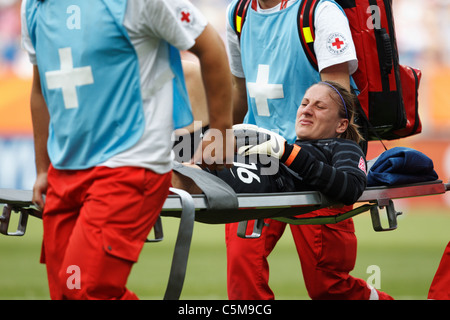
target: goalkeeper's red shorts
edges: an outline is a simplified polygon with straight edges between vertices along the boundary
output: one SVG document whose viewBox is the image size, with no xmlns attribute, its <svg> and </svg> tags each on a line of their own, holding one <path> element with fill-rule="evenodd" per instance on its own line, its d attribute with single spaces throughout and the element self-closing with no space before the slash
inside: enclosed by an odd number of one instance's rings
<svg viewBox="0 0 450 320">
<path fill-rule="evenodd" d="M 48 175 L 49 184 L 43 216 L 44 234 L 42 256 L 41 262 L 46 263 L 51 299 L 137 299 L 137 296 L 125 287 L 132 265 L 136 262 L 147 237 L 157 219 L 169 191 L 171 173 L 160 175 L 146 169 L 133 167 L 112 168 L 104 167 L 73 171 L 59 170 L 50 167 Z"/>
</svg>

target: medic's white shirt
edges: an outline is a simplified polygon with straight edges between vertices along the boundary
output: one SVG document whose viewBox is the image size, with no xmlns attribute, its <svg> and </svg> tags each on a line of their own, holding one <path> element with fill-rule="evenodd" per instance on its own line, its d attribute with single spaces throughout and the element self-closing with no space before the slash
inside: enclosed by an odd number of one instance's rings
<svg viewBox="0 0 450 320">
<path fill-rule="evenodd" d="M 349 62 L 349 73 L 352 74 L 357 70 L 358 64 L 355 48 L 352 39 L 351 33 L 347 19 L 340 9 L 334 4 L 328 1 L 325 1 L 317 6 L 314 20 L 315 30 L 315 37 L 314 48 L 318 62 L 319 72 L 330 66 L 346 62 Z M 229 53 L 231 71 L 236 77 L 245 78 L 242 66 L 239 40 L 227 18 L 227 42 Z M 339 34 L 348 44 L 345 50 L 337 52 L 332 46 L 333 42 L 330 37 L 335 34 Z M 258 1 L 258 12 L 264 14 L 270 14 L 277 11 L 282 10 L 280 4 L 270 9 L 261 9 Z M 286 7 L 288 7 L 299 0 L 289 0 Z"/>
<path fill-rule="evenodd" d="M 136 166 L 148 168 L 158 173 L 164 173 L 171 170 L 171 157 L 172 144 L 171 137 L 173 129 L 172 104 L 173 91 L 171 70 L 168 58 L 167 46 L 160 43 L 162 38 L 178 49 L 183 50 L 189 49 L 195 44 L 195 40 L 203 31 L 207 24 L 205 17 L 187 0 L 128 0 L 127 9 L 123 23 L 139 58 L 141 82 L 141 88 L 146 125 L 144 133 L 139 142 L 129 149 L 114 156 L 101 165 L 112 167 L 127 166 Z M 36 58 L 34 49 L 28 33 L 25 14 L 26 0 L 22 4 L 22 45 L 28 53 L 32 63 L 36 65 Z"/>
</svg>

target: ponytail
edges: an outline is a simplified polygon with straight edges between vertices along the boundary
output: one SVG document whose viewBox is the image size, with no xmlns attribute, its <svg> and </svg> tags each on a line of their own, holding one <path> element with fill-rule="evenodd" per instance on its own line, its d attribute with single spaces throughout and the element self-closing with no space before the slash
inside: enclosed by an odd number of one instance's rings
<svg viewBox="0 0 450 320">
<path fill-rule="evenodd" d="M 332 97 L 337 102 L 340 107 L 340 116 L 349 120 L 348 126 L 345 132 L 340 135 L 340 138 L 347 139 L 354 141 L 359 144 L 364 139 L 359 130 L 359 126 L 355 122 L 357 99 L 356 95 L 350 92 L 338 83 L 330 81 L 323 81 L 318 84 L 326 85 L 330 87 L 330 91 L 333 92 Z"/>
</svg>

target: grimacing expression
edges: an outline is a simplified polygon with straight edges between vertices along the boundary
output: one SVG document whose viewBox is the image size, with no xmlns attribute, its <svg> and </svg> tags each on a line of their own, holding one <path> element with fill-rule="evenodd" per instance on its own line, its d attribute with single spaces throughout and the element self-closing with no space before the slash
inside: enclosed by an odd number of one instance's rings
<svg viewBox="0 0 450 320">
<path fill-rule="evenodd" d="M 340 106 L 332 96 L 333 94 L 337 95 L 332 89 L 325 85 L 317 84 L 307 90 L 303 98 L 302 102 L 297 111 L 296 126 L 295 125 L 297 137 L 302 140 L 309 140 L 333 138 L 339 137 L 347 129 L 349 121 L 347 119 L 340 117 Z"/>
</svg>

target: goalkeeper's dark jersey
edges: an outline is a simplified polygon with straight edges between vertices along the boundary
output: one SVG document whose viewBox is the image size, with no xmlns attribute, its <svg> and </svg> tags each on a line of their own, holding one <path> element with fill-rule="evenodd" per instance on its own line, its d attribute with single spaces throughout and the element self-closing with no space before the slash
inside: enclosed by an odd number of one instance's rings
<svg viewBox="0 0 450 320">
<path fill-rule="evenodd" d="M 218 176 L 226 182 L 238 193 L 260 193 L 315 190 L 321 192 L 332 200 L 348 205 L 353 204 L 361 195 L 367 184 L 365 157 L 360 147 L 353 141 L 338 138 L 306 141 L 297 140 L 295 144 L 301 148 L 294 160 L 291 159 L 289 167 L 281 162 L 275 174 L 267 175 L 262 173 L 267 167 L 277 165 L 273 162 L 264 165 L 260 160 L 250 164 L 248 160 L 244 161 L 243 157 L 237 157 L 233 168 L 210 172 Z"/>
</svg>

